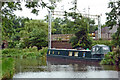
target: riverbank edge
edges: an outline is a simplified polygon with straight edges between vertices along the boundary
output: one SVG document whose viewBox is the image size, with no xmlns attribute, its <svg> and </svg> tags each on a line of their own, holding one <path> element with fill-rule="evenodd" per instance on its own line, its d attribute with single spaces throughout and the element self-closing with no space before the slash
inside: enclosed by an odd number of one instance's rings
<svg viewBox="0 0 120 80">
<path fill-rule="evenodd" d="M 15 70 L 14 67 L 14 63 L 15 65 L 14 61 L 4 60 L 4 58 L 9 59 L 7 58 L 11 58 L 15 59 L 13 58 L 26 59 L 38 59 L 42 57 L 44 57 L 44 59 L 47 53 L 48 48 L 47 47 L 43 47 L 41 50 L 37 50 L 37 48 L 35 47 L 33 48 L 19 49 L 14 49 L 16 48 L 13 49 L 9 48 L 8 50 L 8 48 L 1 50 L 0 51 L 2 53 L 1 57 L 1 61 L 0 65 L 1 71 L 0 76 L 0 80 L 7 80 L 11 79 L 14 74 Z M 9 66 L 5 65 L 8 63 L 9 63 Z M 2 67 L 6 67 L 6 69 L 4 68 Z"/>
</svg>

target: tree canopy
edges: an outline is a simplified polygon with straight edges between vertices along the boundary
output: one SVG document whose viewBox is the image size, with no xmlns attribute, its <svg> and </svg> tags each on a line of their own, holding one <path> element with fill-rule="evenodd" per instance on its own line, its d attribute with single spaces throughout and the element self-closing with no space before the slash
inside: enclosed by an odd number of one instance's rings
<svg viewBox="0 0 120 80">
<path fill-rule="evenodd" d="M 107 17 L 107 22 L 106 23 L 109 27 L 113 28 L 113 26 L 116 27 L 114 26 L 118 26 L 117 32 L 113 35 L 113 43 L 115 46 L 119 46 L 120 48 L 120 1 L 119 0 L 115 2 L 110 2 L 108 8 L 111 8 L 111 11 L 108 13 L 106 13 Z"/>
<path fill-rule="evenodd" d="M 23 38 L 22 33 L 23 32 L 27 34 L 24 34 L 24 37 L 26 36 L 30 38 L 32 37 L 32 39 L 30 39 L 31 43 L 35 43 L 33 42 L 31 42 L 35 39 L 41 36 L 42 35 L 46 36 L 45 37 L 44 36 L 46 43 L 45 41 L 45 45 L 47 45 L 46 37 L 47 36 L 47 32 L 43 30 L 42 26 L 46 26 L 46 25 L 47 24 L 42 21 L 37 21 L 35 22 L 40 22 L 40 24 L 38 24 L 33 21 L 33 23 L 36 23 L 32 26 L 40 25 L 39 26 L 41 26 L 41 28 L 39 27 L 39 29 L 34 28 L 36 29 L 29 31 L 26 30 L 28 29 L 25 29 L 26 27 L 29 23 L 28 24 L 24 22 L 30 21 L 29 20 L 31 19 L 22 17 L 18 17 L 14 14 L 14 10 L 15 11 L 21 10 L 22 12 L 22 6 L 21 8 L 22 2 L 16 2 L 18 1 L 10 2 L 6 2 L 2 1 L 2 3 L 0 0 L 0 14 L 1 12 L 0 17 L 1 15 L 0 19 L 1 18 L 0 24 L 2 21 L 2 40 L 7 40 L 9 45 L 7 46 L 10 47 L 14 47 L 19 45 L 17 44 L 21 45 L 19 44 L 20 42 L 21 40 L 22 42 L 21 38 L 26 39 L 26 43 L 27 43 L 27 39 L 26 38 Z M 41 0 L 38 2 L 37 0 L 34 2 L 30 2 L 26 0 L 24 0 L 25 4 L 24 6 L 32 11 L 30 12 L 37 15 L 38 15 L 39 9 L 38 11 L 39 7 L 45 8 L 46 7 L 50 9 L 54 9 L 55 6 L 54 5 L 56 1 L 61 1 L 59 0 L 52 0 L 52 1 L 50 0 L 51 4 L 50 5 L 46 3 L 42 0 Z M 37 44 L 33 46 L 36 46 L 39 48 L 40 48 L 42 47 L 37 45 L 39 44 Z M 33 35 L 34 32 L 37 32 L 38 35 Z M 29 46 L 31 45 L 32 46 L 34 45 L 32 44 L 29 45 Z M 45 27 L 43 28 L 47 29 Z M 41 32 L 41 33 L 39 32 L 40 30 Z M 43 45 L 42 42 L 41 45 Z M 31 29 L 33 28 L 28 28 Z M 28 48 L 28 44 L 27 46 Z M 25 45 L 24 47 L 26 47 Z M 30 32 L 32 33 L 29 33 Z"/>
</svg>

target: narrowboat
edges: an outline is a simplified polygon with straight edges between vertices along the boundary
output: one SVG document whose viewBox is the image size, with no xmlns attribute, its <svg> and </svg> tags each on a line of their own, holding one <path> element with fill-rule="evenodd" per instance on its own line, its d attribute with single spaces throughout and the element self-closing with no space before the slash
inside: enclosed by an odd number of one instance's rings
<svg viewBox="0 0 120 80">
<path fill-rule="evenodd" d="M 110 48 L 108 46 L 104 45 L 97 45 L 93 46 L 91 50 L 84 50 L 70 49 L 59 49 L 51 48 L 53 49 L 48 49 L 47 54 L 47 58 L 53 57 L 51 58 L 58 58 L 56 59 L 60 58 L 65 59 L 69 59 L 84 60 L 99 61 L 103 59 L 104 59 L 105 53 L 106 55 L 109 51 L 110 53 Z"/>
</svg>

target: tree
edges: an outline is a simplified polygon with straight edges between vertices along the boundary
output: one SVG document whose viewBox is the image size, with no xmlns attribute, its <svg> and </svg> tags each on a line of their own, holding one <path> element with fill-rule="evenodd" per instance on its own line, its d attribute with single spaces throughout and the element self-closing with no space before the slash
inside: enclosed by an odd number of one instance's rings
<svg viewBox="0 0 120 80">
<path fill-rule="evenodd" d="M 15 26 L 17 23 L 14 21 L 17 20 L 19 20 L 19 18 L 17 19 L 15 13 L 14 15 L 14 11 L 21 10 L 22 10 L 21 4 L 23 3 L 19 2 L 16 2 L 18 1 L 12 2 L 8 2 L 0 1 L 0 14 L 1 12 L 0 17 L 0 24 L 2 24 L 2 34 L 3 38 L 2 39 L 8 40 L 14 42 L 12 41 L 13 39 L 11 38 L 16 38 L 16 39 L 20 36 L 14 32 L 16 32 L 21 31 L 17 29 L 16 31 L 16 28 L 14 28 Z M 50 4 L 46 3 L 42 0 L 38 1 L 40 0 L 37 1 L 37 0 L 34 2 L 35 1 L 31 2 L 30 2 L 26 0 L 23 0 L 26 2 L 24 6 L 32 11 L 30 12 L 37 15 L 38 15 L 39 9 L 39 7 L 45 8 L 46 7 L 52 10 L 52 8 L 53 10 L 55 6 L 52 6 L 56 3 L 52 3 L 53 0 L 52 1 L 51 0 L 52 5 L 48 5 Z M 61 1 L 59 0 L 54 0 L 55 1 Z M 23 21 L 25 20 L 22 18 L 20 18 L 24 20 Z M 18 26 L 16 26 L 16 27 L 20 27 Z M 21 21 L 17 21 L 19 22 Z"/>
<path fill-rule="evenodd" d="M 89 26 L 86 20 L 87 19 L 82 18 L 80 27 L 78 32 L 75 33 L 75 35 L 78 39 L 79 46 L 85 48 L 86 49 L 87 48 L 91 48 L 92 46 L 92 40 L 89 35 L 89 27 L 88 29 Z"/>
<path fill-rule="evenodd" d="M 61 27 L 63 20 L 61 18 L 57 18 L 53 20 L 54 26 L 53 24 L 53 29 L 55 29 L 54 32 L 51 33 L 55 34 L 61 34 L 62 32 L 62 27 Z"/>
<path fill-rule="evenodd" d="M 109 2 L 109 7 L 107 8 L 111 8 L 111 11 L 108 13 L 106 13 L 107 17 L 107 21 L 106 24 L 111 28 L 113 28 L 113 26 L 118 26 L 117 32 L 113 35 L 113 43 L 115 46 L 119 46 L 120 48 L 120 1 L 119 0 L 115 2 Z"/>
<path fill-rule="evenodd" d="M 120 64 L 120 60 L 119 62 L 120 58 L 120 1 L 119 0 L 115 2 L 109 2 L 109 7 L 107 8 L 111 8 L 111 11 L 108 13 L 106 13 L 107 17 L 107 21 L 106 24 L 111 28 L 113 28 L 113 26 L 118 26 L 117 31 L 112 37 L 113 41 L 112 39 L 112 42 L 116 48 L 116 49 L 113 50 L 113 57 L 112 55 L 113 58 L 111 59 L 115 60 L 115 64 L 118 65 Z M 110 61 L 111 57 L 110 59 L 107 60 Z M 110 56 L 110 54 L 107 55 Z"/>
<path fill-rule="evenodd" d="M 93 33 L 97 30 L 97 26 L 95 26 L 95 21 L 90 19 L 91 18 L 88 18 L 89 24 L 89 33 Z"/>
<path fill-rule="evenodd" d="M 25 20 L 26 21 L 30 20 L 27 18 L 23 18 L 17 17 L 19 18 L 15 17 L 11 18 L 13 19 L 8 19 L 4 18 L 4 20 L 6 20 L 1 23 L 5 26 L 3 27 L 2 28 L 2 40 L 7 40 L 9 44 L 8 47 L 11 48 L 15 47 L 16 43 L 17 45 L 20 39 L 20 34 L 19 33 L 24 27 Z"/>
<path fill-rule="evenodd" d="M 22 48 L 28 47 L 28 49 L 31 45 L 31 47 L 35 46 L 39 47 L 37 48 L 40 49 L 45 46 L 47 46 L 47 42 L 48 28 L 48 24 L 41 20 L 30 20 L 30 21 L 25 23 L 25 25 L 24 29 L 20 31 L 21 38 L 20 36 L 21 39 L 19 44 L 21 45 L 18 45 Z"/>
<path fill-rule="evenodd" d="M 30 34 L 29 38 L 29 42 L 30 44 L 28 45 L 32 46 L 30 47 L 37 46 L 38 49 L 42 49 L 42 47 L 46 47 L 48 43 L 47 40 L 47 35 L 45 31 L 41 29 L 40 29 L 37 28 L 33 30 Z"/>
</svg>

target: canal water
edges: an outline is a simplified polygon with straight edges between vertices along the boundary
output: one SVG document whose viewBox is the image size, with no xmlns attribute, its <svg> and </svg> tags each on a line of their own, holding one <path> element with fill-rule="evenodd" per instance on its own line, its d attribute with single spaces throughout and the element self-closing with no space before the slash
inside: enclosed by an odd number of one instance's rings
<svg viewBox="0 0 120 80">
<path fill-rule="evenodd" d="M 91 61 L 93 62 L 89 61 L 79 61 L 69 60 L 65 59 L 67 60 L 50 59 L 40 58 L 42 59 L 16 59 L 15 62 L 16 62 L 15 64 L 15 68 L 16 70 L 14 75 L 13 78 L 118 78 L 118 74 L 119 68 L 115 66 L 101 65 L 100 66 L 99 62 Z"/>
</svg>

